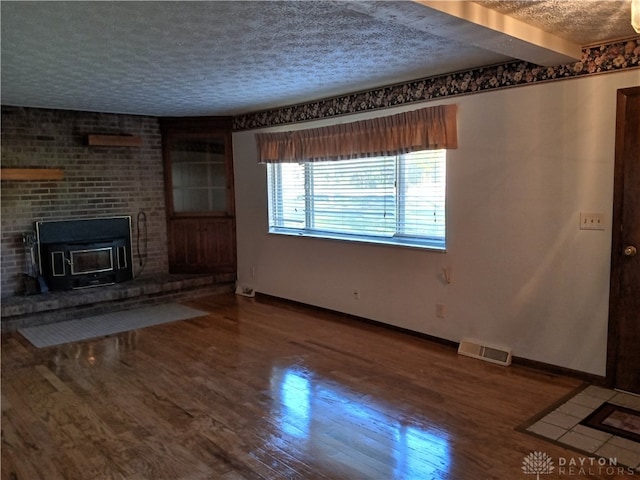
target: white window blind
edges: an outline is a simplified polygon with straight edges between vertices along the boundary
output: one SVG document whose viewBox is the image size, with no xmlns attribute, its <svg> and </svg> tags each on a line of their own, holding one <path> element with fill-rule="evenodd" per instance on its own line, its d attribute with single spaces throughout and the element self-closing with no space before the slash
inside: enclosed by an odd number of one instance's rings
<svg viewBox="0 0 640 480">
<path fill-rule="evenodd" d="M 402 155 L 348 160 L 306 163 L 273 163 L 268 165 L 269 205 L 269 228 L 272 233 L 307 235 L 353 240 L 444 248 L 446 233 L 445 203 L 446 191 L 446 150 L 425 150 Z"/>
</svg>

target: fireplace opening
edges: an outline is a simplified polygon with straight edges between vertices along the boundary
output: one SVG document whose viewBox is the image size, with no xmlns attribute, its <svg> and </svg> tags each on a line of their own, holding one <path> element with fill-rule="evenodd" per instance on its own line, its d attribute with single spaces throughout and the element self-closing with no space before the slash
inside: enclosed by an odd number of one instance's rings
<svg viewBox="0 0 640 480">
<path fill-rule="evenodd" d="M 109 247 L 103 247 L 90 250 L 79 250 L 71 252 L 71 275 L 78 275 L 103 272 L 113 270 L 113 250 Z"/>
<path fill-rule="evenodd" d="M 112 217 L 96 219 L 36 222 L 36 228 L 39 252 L 39 264 L 40 272 L 50 290 L 67 290 L 109 285 L 128 280 L 133 277 L 131 250 L 131 217 Z"/>
</svg>

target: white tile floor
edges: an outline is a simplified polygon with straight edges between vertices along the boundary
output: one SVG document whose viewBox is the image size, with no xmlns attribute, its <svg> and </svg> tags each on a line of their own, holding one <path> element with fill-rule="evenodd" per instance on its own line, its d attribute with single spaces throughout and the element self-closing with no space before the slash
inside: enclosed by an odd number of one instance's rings
<svg viewBox="0 0 640 480">
<path fill-rule="evenodd" d="M 602 404 L 606 402 L 640 410 L 640 396 L 632 395 L 594 386 L 589 386 L 545 416 L 525 429 L 530 432 L 554 440 L 559 443 L 588 453 L 607 458 L 616 458 L 619 463 L 635 469 L 640 473 L 640 443 L 578 424 Z"/>
</svg>

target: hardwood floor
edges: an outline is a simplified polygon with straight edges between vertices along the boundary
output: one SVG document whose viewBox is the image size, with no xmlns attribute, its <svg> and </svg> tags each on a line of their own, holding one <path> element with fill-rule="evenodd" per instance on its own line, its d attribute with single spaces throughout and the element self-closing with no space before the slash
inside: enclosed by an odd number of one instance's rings
<svg viewBox="0 0 640 480">
<path fill-rule="evenodd" d="M 518 366 L 503 367 L 456 355 L 454 349 L 378 326 L 268 298 L 250 299 L 229 294 L 192 301 L 186 304 L 210 312 L 209 316 L 162 325 L 91 341 L 37 350 L 16 333 L 2 336 L 2 479 L 346 479 L 535 479 L 522 471 L 523 458 L 534 450 L 568 458 L 580 455 L 513 429 L 581 384 L 578 380 L 546 374 Z M 539 478 L 567 478 L 556 471 Z M 591 479 L 618 477 L 591 475 Z"/>
</svg>

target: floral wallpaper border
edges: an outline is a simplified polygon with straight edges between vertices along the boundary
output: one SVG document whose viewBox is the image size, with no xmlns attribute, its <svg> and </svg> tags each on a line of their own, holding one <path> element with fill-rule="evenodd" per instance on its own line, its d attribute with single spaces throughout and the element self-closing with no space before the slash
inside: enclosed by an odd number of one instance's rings
<svg viewBox="0 0 640 480">
<path fill-rule="evenodd" d="M 581 60 L 575 63 L 551 67 L 544 67 L 522 61 L 515 61 L 502 64 L 438 76 L 420 79 L 408 82 L 311 102 L 236 116 L 233 120 L 233 129 L 237 131 L 269 127 L 362 112 L 442 98 L 544 82 L 555 81 L 640 67 L 640 37 L 583 49 Z"/>
</svg>

